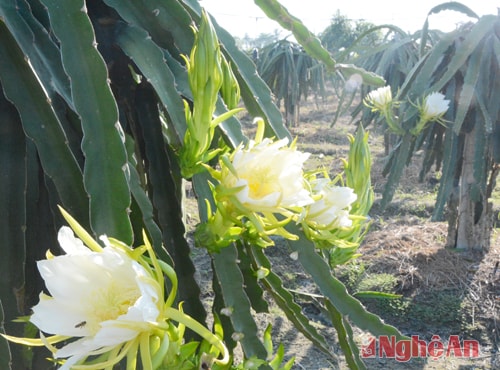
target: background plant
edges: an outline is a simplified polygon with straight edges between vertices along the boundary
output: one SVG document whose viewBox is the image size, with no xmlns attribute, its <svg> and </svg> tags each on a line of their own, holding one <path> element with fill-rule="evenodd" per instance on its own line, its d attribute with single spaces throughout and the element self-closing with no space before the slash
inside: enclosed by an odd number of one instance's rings
<svg viewBox="0 0 500 370">
<path fill-rule="evenodd" d="M 316 99 L 320 96 L 325 96 L 325 78 L 323 65 L 307 54 L 299 44 L 283 39 L 267 45 L 259 50 L 259 57 L 257 61 L 257 68 L 259 73 L 263 79 L 270 88 L 276 100 L 277 105 L 280 106 L 282 101 L 284 106 L 286 124 L 290 126 L 298 126 L 300 118 L 300 100 L 308 97 L 310 93 L 314 94 Z"/>
<path fill-rule="evenodd" d="M 433 124 L 428 126 L 416 136 L 406 134 L 395 136 L 386 144 L 388 159 L 383 173 L 388 176 L 381 203 L 383 209 L 392 199 L 404 169 L 418 150 L 424 149 L 424 158 L 420 175 L 421 180 L 432 168 L 442 172 L 436 203 L 432 218 L 437 221 L 446 219 L 450 224 L 447 245 L 458 248 L 484 250 L 489 248 L 491 231 L 493 227 L 493 212 L 490 198 L 495 185 L 498 172 L 498 133 L 499 115 L 498 100 L 500 92 L 496 77 L 499 70 L 498 57 L 499 48 L 498 17 L 493 15 L 479 17 L 470 9 L 459 3 L 444 3 L 430 10 L 429 15 L 446 9 L 455 10 L 477 19 L 477 22 L 463 25 L 455 31 L 446 34 L 430 31 L 428 20 L 421 31 L 412 36 L 393 41 L 379 54 L 366 59 L 365 67 L 388 77 L 396 100 L 404 101 L 399 109 L 401 125 L 408 133 L 415 126 L 418 109 L 414 105 L 416 101 L 433 92 L 441 92 L 451 101 L 450 108 L 445 117 L 446 125 Z M 363 122 L 370 118 L 369 114 L 364 112 Z"/>
<path fill-rule="evenodd" d="M 328 51 L 334 55 L 344 49 L 350 48 L 365 32 L 372 29 L 375 25 L 369 22 L 363 21 L 354 21 L 349 19 L 338 11 L 332 18 L 327 28 L 320 33 L 319 37 L 323 45 Z M 368 50 L 372 49 L 382 43 L 383 39 L 382 34 L 379 30 L 375 32 L 369 32 L 361 41 L 362 45 Z"/>
</svg>

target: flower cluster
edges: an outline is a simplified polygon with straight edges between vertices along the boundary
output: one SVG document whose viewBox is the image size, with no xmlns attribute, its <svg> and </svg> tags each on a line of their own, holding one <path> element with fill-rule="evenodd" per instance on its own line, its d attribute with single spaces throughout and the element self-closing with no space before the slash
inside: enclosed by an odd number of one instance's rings
<svg viewBox="0 0 500 370">
<path fill-rule="evenodd" d="M 264 246 L 273 245 L 270 235 L 279 235 L 289 239 L 294 239 L 298 237 L 288 232 L 285 227 L 291 220 L 302 225 L 312 232 L 305 234 L 313 239 L 317 236 L 322 240 L 331 241 L 333 235 L 329 232 L 334 229 L 344 229 L 352 226 L 350 207 L 357 197 L 352 188 L 336 185 L 325 173 L 322 177 L 305 173 L 303 167 L 310 154 L 297 150 L 295 141 L 289 144 L 288 139 L 274 140 L 263 137 L 265 125 L 263 119 L 256 119 L 257 129 L 256 137 L 245 146 L 241 145 L 232 152 L 221 156 L 217 170 L 206 166 L 217 183 L 212 185 L 216 208 L 213 214 L 209 206 L 208 222 L 198 226 L 195 235 L 197 244 L 207 247 L 210 251 L 217 251 L 242 237 L 253 244 Z"/>
<path fill-rule="evenodd" d="M 195 234 L 196 244 L 214 252 L 242 238 L 249 243 L 265 247 L 274 244 L 270 236 L 277 235 L 290 239 L 298 239 L 297 235 L 288 232 L 285 225 L 293 221 L 308 230 L 307 236 L 322 245 L 335 245 L 337 236 L 330 230 L 357 229 L 358 225 L 353 228 L 349 206 L 358 198 L 354 190 L 337 186 L 326 176 L 321 180 L 309 181 L 312 177 L 304 174 L 304 164 L 310 155 L 297 150 L 296 141 L 291 142 L 286 138 L 279 140 L 264 137 L 264 120 L 256 119 L 258 128 L 255 139 L 231 149 L 221 143 L 217 146 L 212 143 L 215 127 L 235 113 L 240 96 L 239 86 L 228 62 L 220 50 L 216 33 L 207 15 L 203 13 L 199 31 L 195 30 L 195 42 L 189 58 L 184 57 L 193 98 L 192 109 L 186 102 L 185 109 L 187 128 L 183 144 L 179 151 L 179 157 L 182 177 L 189 179 L 206 168 L 215 180 L 210 184 L 213 196 L 207 199 L 207 222 L 198 225 Z M 383 94 L 372 93 L 373 105 L 379 109 L 389 110 L 392 98 L 389 86 Z M 219 93 L 230 111 L 213 118 Z M 206 163 L 218 157 L 218 168 L 213 168 Z M 358 75 L 351 80 L 353 88 L 362 82 Z M 370 178 L 369 169 L 364 168 L 363 176 Z"/>
<path fill-rule="evenodd" d="M 370 108 L 373 112 L 378 112 L 384 117 L 391 131 L 397 134 L 405 134 L 406 130 L 401 125 L 398 118 L 394 113 L 394 109 L 400 106 L 401 102 L 393 100 L 392 94 L 390 86 L 385 86 L 372 91 L 365 97 L 364 102 L 366 106 Z M 433 92 L 426 96 L 421 103 L 415 105 L 419 113 L 419 121 L 409 131 L 412 135 L 417 136 L 424 130 L 428 123 L 433 122 L 444 124 L 443 117 L 448 110 L 450 101 L 445 99 L 444 95 L 437 92 Z"/>
<path fill-rule="evenodd" d="M 97 242 L 68 214 L 62 210 L 64 216 L 72 228 L 64 226 L 59 231 L 58 240 L 65 254 L 56 257 L 47 251 L 47 259 L 38 262 L 38 268 L 50 294 L 41 293 L 39 303 L 34 307 L 30 321 L 40 329 L 40 339 L 19 338 L 3 335 L 10 341 L 31 346 L 46 346 L 61 365 L 60 369 L 110 369 L 124 358 L 127 362 L 127 368 L 135 368 L 139 351 L 143 369 L 164 369 L 183 361 L 179 356 L 185 327 L 192 329 L 213 346 L 210 358 L 222 364 L 227 364 L 229 360 L 228 352 L 222 341 L 194 319 L 172 306 L 177 292 L 177 278 L 173 269 L 167 264 L 157 259 L 144 233 L 144 246 L 133 249 L 114 239 L 102 236 L 103 247 Z M 171 290 L 165 298 L 164 277 L 170 280 Z M 65 343 L 59 349 L 54 345 L 59 343 Z M 219 353 L 224 358 L 216 360 Z M 47 337 L 41 332 L 51 334 Z M 75 238 L 73 231 L 80 237 Z M 177 327 L 172 321 L 178 322 Z"/>
</svg>

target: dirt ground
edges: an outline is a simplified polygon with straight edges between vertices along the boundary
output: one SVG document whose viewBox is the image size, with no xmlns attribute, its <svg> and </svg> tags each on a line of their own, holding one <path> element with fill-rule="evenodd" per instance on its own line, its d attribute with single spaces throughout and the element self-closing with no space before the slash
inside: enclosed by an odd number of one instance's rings
<svg viewBox="0 0 500 370">
<path fill-rule="evenodd" d="M 385 322 L 394 325 L 405 335 L 416 335 L 428 342 L 437 334 L 445 343 L 450 336 L 457 335 L 463 340 L 478 340 L 480 347 L 479 357 L 473 359 L 449 357 L 412 359 L 407 362 L 399 362 L 392 358 L 365 359 L 367 369 L 500 369 L 500 236 L 494 231 L 490 251 L 483 256 L 460 252 L 444 248 L 448 224 L 431 222 L 430 217 L 436 190 L 431 173 L 423 183 L 418 183 L 418 158 L 407 167 L 401 186 L 391 205 L 383 212 L 378 211 L 376 201 L 371 215 L 373 224 L 359 251 L 362 255 L 353 264 L 339 268 L 335 273 L 352 292 L 368 288 L 402 295 L 398 300 L 361 300 L 369 310 L 381 316 Z M 270 305 L 270 313 L 256 315 L 262 329 L 270 322 L 273 326 L 273 342 L 284 344 L 287 357 L 296 356 L 294 369 L 318 370 L 323 369 L 343 369 L 348 368 L 338 346 L 335 333 L 312 294 L 321 294 L 285 248 L 271 247 L 265 252 L 273 264 L 273 270 L 281 276 L 286 286 L 296 292 L 296 299 L 315 327 L 329 340 L 334 358 L 326 355 L 317 349 L 292 326 L 276 306 Z M 340 158 L 345 157 L 348 149 L 347 133 L 354 133 L 355 126 L 349 122 L 350 116 L 345 116 L 331 128 L 329 127 L 336 108 L 334 101 L 327 101 L 318 105 L 308 103 L 301 110 L 301 124 L 290 131 L 298 138 L 301 149 L 312 153 L 310 161 L 314 166 L 322 164 L 334 172 L 340 168 Z M 372 181 L 378 201 L 385 180 L 380 173 L 384 157 L 381 132 L 371 126 L 370 140 L 373 157 Z M 208 283 L 202 289 L 207 306 L 212 302 L 210 258 L 201 250 L 196 249 L 193 253 L 199 276 L 199 281 Z M 358 343 L 364 343 L 370 334 L 355 330 Z"/>
</svg>

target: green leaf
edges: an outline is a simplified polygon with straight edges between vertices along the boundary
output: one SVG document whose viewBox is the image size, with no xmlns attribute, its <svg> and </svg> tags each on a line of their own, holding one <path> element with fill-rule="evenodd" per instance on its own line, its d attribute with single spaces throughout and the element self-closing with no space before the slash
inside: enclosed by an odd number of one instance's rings
<svg viewBox="0 0 500 370">
<path fill-rule="evenodd" d="M 322 293 L 339 312 L 343 316 L 348 316 L 350 321 L 360 329 L 369 331 L 374 335 L 393 335 L 400 339 L 403 338 L 402 334 L 394 327 L 383 323 L 380 317 L 367 311 L 360 302 L 348 293 L 344 285 L 335 277 L 332 274 L 328 264 L 316 251 L 313 243 L 307 240 L 297 225 L 288 224 L 287 228 L 292 234 L 299 235 L 299 240 L 287 240 L 292 250 L 298 252 L 298 259 L 304 268 L 306 272 L 310 274 Z"/>
<path fill-rule="evenodd" d="M 445 2 L 434 7 L 429 11 L 423 26 L 422 31 L 422 35 L 420 45 L 420 55 L 423 55 L 425 49 L 427 45 L 427 41 L 429 34 L 428 29 L 429 31 L 429 15 L 436 14 L 442 11 L 448 10 L 460 12 L 469 17 L 478 19 L 480 17 L 469 8 L 461 3 L 452 1 L 448 2 Z"/>
<path fill-rule="evenodd" d="M 258 268 L 252 265 L 250 257 L 247 253 L 247 250 L 243 247 L 242 243 L 236 243 L 238 253 L 239 265 L 244 281 L 245 292 L 249 299 L 251 303 L 252 308 L 258 313 L 263 312 L 268 312 L 268 304 L 263 296 L 263 291 L 258 282 L 258 279 L 256 275 Z"/>
<path fill-rule="evenodd" d="M 128 156 L 130 161 L 129 165 L 130 171 L 130 186 L 133 197 L 139 207 L 144 225 L 149 235 L 151 243 L 157 255 L 164 261 L 171 265 L 174 263 L 163 248 L 162 238 L 162 234 L 160 229 L 156 223 L 154 217 L 154 212 L 152 204 L 141 184 L 139 174 L 136 169 L 138 165 L 134 155 L 135 143 L 131 137 L 128 134 L 126 139 Z M 140 233 L 135 235 L 141 235 Z"/>
<path fill-rule="evenodd" d="M 128 165 L 121 126 L 118 121 L 118 109 L 109 85 L 106 64 L 97 50 L 92 24 L 87 14 L 84 1 L 61 2 L 57 0 L 42 0 L 49 12 L 53 32 L 60 42 L 63 65 L 71 81 L 71 90 L 76 110 L 80 116 L 84 134 L 82 148 L 86 158 L 84 168 L 84 184 L 90 198 L 90 212 L 92 229 L 98 235 L 104 234 L 117 238 L 130 245 L 133 240 L 132 230 L 128 214 L 131 200 L 127 177 Z"/>
<path fill-rule="evenodd" d="M 478 89 L 477 84 L 481 71 L 481 67 L 484 67 L 481 62 L 484 43 L 480 42 L 477 46 L 475 50 L 471 55 L 467 63 L 467 69 L 465 72 L 463 84 L 461 89 L 453 126 L 453 129 L 456 134 L 460 133 L 463 122 L 475 99 L 477 99 L 477 91 Z"/>
<path fill-rule="evenodd" d="M 162 231 L 164 244 L 172 259 L 179 278 L 179 300 L 185 302 L 185 311 L 198 320 L 203 322 L 206 316 L 204 308 L 199 299 L 200 289 L 194 278 L 195 269 L 192 261 L 189 256 L 190 248 L 185 236 L 185 225 L 183 224 L 181 191 L 182 183 L 176 163 L 168 156 L 166 143 L 163 138 L 157 105 L 158 103 L 152 88 L 147 85 L 141 85 L 137 91 L 136 103 L 137 107 L 139 129 L 143 139 L 147 144 L 144 148 L 145 158 L 149 165 L 147 170 L 149 186 L 148 193 L 154 207 L 154 211 Z"/>
<path fill-rule="evenodd" d="M 233 311 L 230 317 L 236 335 L 242 335 L 240 342 L 247 358 L 254 356 L 264 359 L 268 356 L 265 348 L 258 336 L 258 329 L 252 315 L 250 302 L 244 290 L 243 283 L 244 283 L 242 274 L 237 263 L 238 255 L 235 245 L 230 245 L 212 256 L 214 265 L 214 271 L 217 275 L 223 295 L 225 305 Z"/>
<path fill-rule="evenodd" d="M 497 18 L 496 16 L 488 15 L 480 18 L 478 22 L 474 25 L 470 31 L 465 34 L 463 40 L 457 48 L 456 53 L 447 65 L 445 71 L 437 82 L 430 87 L 434 91 L 440 91 L 445 85 L 456 73 L 460 69 L 465 65 L 468 59 L 477 47 L 478 43 L 492 30 Z"/>
<path fill-rule="evenodd" d="M 352 64 L 341 64 L 337 64 L 337 69 L 344 73 L 348 77 L 352 75 L 358 75 L 362 77 L 363 83 L 369 85 L 377 87 L 385 86 L 386 82 L 384 78 L 380 76 L 375 73 L 367 71 L 363 68 L 356 66 Z"/>
<path fill-rule="evenodd" d="M 483 201 L 482 197 L 488 193 L 487 187 L 488 181 L 487 177 L 489 172 L 488 168 L 493 163 L 487 159 L 489 159 L 488 150 L 489 152 L 488 143 L 488 136 L 485 129 L 485 125 L 476 124 L 472 133 L 468 133 L 468 135 L 474 135 L 474 159 L 473 171 L 474 183 L 471 184 L 470 199 L 474 202 L 479 203 Z M 478 212 L 478 216 L 482 214 L 482 212 Z M 475 114 L 479 115 L 479 111 Z"/>
<path fill-rule="evenodd" d="M 429 76 L 431 76 L 438 70 L 447 51 L 454 43 L 455 39 L 454 34 L 450 33 L 444 35 L 438 43 L 425 55 L 419 59 L 419 60 L 408 73 L 395 98 L 397 100 L 407 96 L 413 100 L 420 98 L 429 87 Z"/>
<path fill-rule="evenodd" d="M 35 142 L 44 171 L 52 180 L 56 186 L 60 198 L 65 209 L 78 219 L 82 225 L 89 225 L 87 195 L 82 182 L 82 174 L 77 162 L 67 145 L 67 139 L 44 91 L 26 60 L 24 55 L 3 23 L 0 23 L 0 78 L 7 98 L 14 103 L 19 112 L 26 135 Z"/>
<path fill-rule="evenodd" d="M 276 0 L 254 0 L 255 4 L 259 6 L 269 18 L 275 20 L 284 28 L 292 32 L 296 39 L 304 48 L 308 54 L 321 61 L 332 71 L 336 69 L 336 63 L 332 58 L 327 50 L 323 48 L 318 38 L 306 28 L 300 20 L 289 13 L 287 9 Z"/>
<path fill-rule="evenodd" d="M 436 14 L 442 11 L 449 10 L 460 12 L 469 17 L 479 19 L 479 16 L 468 7 L 463 4 L 459 2 L 451 1 L 450 1 L 438 5 L 434 7 L 428 12 L 428 16 L 433 15 L 431 14 Z"/>
<path fill-rule="evenodd" d="M 320 40 L 311 32 L 310 32 L 300 20 L 289 13 L 287 9 L 276 0 L 255 0 L 256 5 L 258 5 L 270 19 L 277 21 L 282 27 L 292 32 L 298 42 L 309 55 L 325 64 L 328 70 L 332 72 L 339 70 L 348 76 L 355 74 L 362 76 L 364 83 L 376 86 L 384 86 L 385 82 L 383 78 L 354 65 L 342 64 L 337 64 L 330 54 L 321 44 Z"/>
<path fill-rule="evenodd" d="M 333 304 L 328 300 L 324 300 L 324 303 L 329 314 L 331 320 L 337 332 L 338 342 L 341 348 L 347 363 L 350 369 L 367 369 L 359 356 L 359 352 L 355 343 L 354 342 L 349 322 L 343 317 Z"/>
<path fill-rule="evenodd" d="M 407 164 L 411 154 L 412 150 L 412 142 L 414 138 L 411 134 L 407 133 L 403 137 L 398 145 L 397 151 L 394 153 L 394 157 L 391 162 L 390 174 L 385 185 L 382 199 L 380 203 L 381 208 L 384 209 L 391 201 L 397 188 L 400 179 L 403 173 L 404 168 Z"/>
<path fill-rule="evenodd" d="M 359 291 L 353 294 L 353 296 L 357 298 L 361 298 L 366 299 L 366 298 L 371 299 L 398 299 L 402 297 L 402 295 L 383 292 L 371 291 Z"/>
<path fill-rule="evenodd" d="M 26 219 L 25 243 L 26 247 L 26 259 L 24 264 L 25 276 L 25 286 L 30 288 L 25 290 L 25 313 L 29 314 L 28 308 L 39 302 L 39 294 L 46 288 L 37 268 L 37 262 L 46 258 L 46 253 L 49 248 L 54 254 L 61 251 L 57 238 L 58 230 L 61 224 L 62 217 L 56 209 L 59 204 L 56 187 L 49 177 L 43 174 L 35 144 L 28 139 L 26 149 L 26 185 L 25 189 Z M 47 358 L 52 356 L 50 352 L 46 347 L 23 347 L 24 352 L 29 354 L 31 358 L 29 369 L 45 369 L 48 365 Z M 29 323 L 23 326 L 23 336 L 35 338 L 39 336 L 38 330 L 33 324 Z"/>
<path fill-rule="evenodd" d="M 269 294 L 271 294 L 275 302 L 283 311 L 287 317 L 294 325 L 297 330 L 298 330 L 324 353 L 333 359 L 336 360 L 332 354 L 329 346 L 325 339 L 311 324 L 306 316 L 302 313 L 302 309 L 294 300 L 293 296 L 289 290 L 283 287 L 280 277 L 273 272 L 271 264 L 260 247 L 250 247 L 249 250 L 253 259 L 257 265 L 266 268 L 270 271 L 267 277 L 261 280 L 262 283 Z"/>
<path fill-rule="evenodd" d="M 183 138 L 186 131 L 186 122 L 184 112 L 184 106 L 176 88 L 176 84 L 174 76 L 165 62 L 164 56 L 162 50 L 155 44 L 144 30 L 131 26 L 124 26 L 120 28 L 117 39 L 119 45 L 123 50 L 134 62 L 150 84 L 154 87 L 156 93 L 165 107 L 171 122 L 177 134 L 175 141 L 170 143 L 176 148 L 180 147 Z"/>
<path fill-rule="evenodd" d="M 31 12 L 27 1 L 20 1 L 0 0 L 0 15 L 25 55 L 29 58 L 31 66 L 37 71 L 37 76 L 42 81 L 44 88 L 50 97 L 54 98 L 55 92 L 62 96 L 69 106 L 73 107 L 69 80 L 63 68 L 58 47 L 50 37 L 46 30 L 38 21 Z"/>
<path fill-rule="evenodd" d="M 432 217 L 432 221 L 443 221 L 444 210 L 448 200 L 453 191 L 455 179 L 455 173 L 459 156 L 459 137 L 454 133 L 451 127 L 447 129 L 444 142 L 443 166 L 441 180 Z"/>
<path fill-rule="evenodd" d="M 337 60 L 341 61 L 348 57 L 351 52 L 357 52 L 358 48 L 362 48 L 364 49 L 367 48 L 360 43 L 366 37 L 373 33 L 377 33 L 382 29 L 388 29 L 388 32 L 392 32 L 398 35 L 399 42 L 405 40 L 409 40 L 407 33 L 400 28 L 396 26 L 388 24 L 383 24 L 372 27 L 360 34 L 358 38 L 348 47 L 337 55 Z M 371 55 L 379 52 L 381 47 L 383 49 L 393 44 L 397 40 L 394 40 L 390 43 L 384 43 L 380 45 L 374 46 L 368 50 L 363 50 L 363 54 L 360 56 L 364 59 L 367 55 Z"/>
<path fill-rule="evenodd" d="M 234 330 L 230 317 L 222 314 L 221 313 L 226 306 L 224 302 L 222 290 L 216 274 L 213 274 L 212 281 L 212 287 L 214 294 L 214 298 L 213 303 L 211 308 L 214 316 L 219 317 L 222 334 L 227 333 L 233 333 Z M 231 353 L 233 353 L 234 348 L 239 344 L 228 335 L 222 335 L 224 342 Z M 211 264 L 212 270 L 214 270 L 214 264 L 212 259 Z"/>
<path fill-rule="evenodd" d="M 189 15 L 178 0 L 159 0 L 137 1 L 105 0 L 105 3 L 114 8 L 124 20 L 140 29 L 146 30 L 155 43 L 165 49 L 169 49 L 173 53 L 174 51 L 173 46 L 178 49 L 187 56 L 193 42 L 193 34 L 190 29 L 192 21 Z"/>
<path fill-rule="evenodd" d="M 0 135 L 0 205 L 0 215 L 2 222 L 0 222 L 0 232 L 2 236 L 0 243 L 0 249 L 2 253 L 0 260 L 0 299 L 3 305 L 2 314 L 5 314 L 6 322 L 0 319 L 0 331 L 6 330 L 10 335 L 19 336 L 23 334 L 22 325 L 11 323 L 14 319 L 23 314 L 25 294 L 24 288 L 25 282 L 24 278 L 26 254 L 25 235 L 24 230 L 26 226 L 26 205 L 25 201 L 26 179 L 26 143 L 19 116 L 14 107 L 8 102 L 0 91 L 0 120 L 1 124 Z M 19 367 L 23 367 L 27 365 L 23 357 L 23 347 L 12 344 L 11 348 L 14 364 Z M 10 352 L 2 337 L 0 341 L 0 353 L 2 350 Z M 3 356 L 0 356 L 0 363 L 2 363 Z"/>
<path fill-rule="evenodd" d="M 0 368 L 7 370 L 12 370 L 11 363 L 12 360 L 8 341 L 4 338 L 0 336 Z M 3 308 L 2 301 L 0 298 L 0 333 L 6 334 L 3 324 L 5 319 Z"/>
</svg>

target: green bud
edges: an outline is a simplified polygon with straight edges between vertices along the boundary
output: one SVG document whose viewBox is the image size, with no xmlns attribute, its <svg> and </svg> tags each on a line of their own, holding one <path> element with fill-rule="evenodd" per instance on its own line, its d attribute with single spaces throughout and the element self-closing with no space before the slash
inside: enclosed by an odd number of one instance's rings
<svg viewBox="0 0 500 370">
<path fill-rule="evenodd" d="M 204 117 L 210 120 L 214 110 L 218 92 L 222 84 L 222 78 L 221 55 L 219 43 L 215 30 L 207 14 L 203 10 L 201 21 L 200 28 L 195 37 L 195 42 L 190 55 L 190 64 L 191 70 L 188 70 L 190 86 L 192 91 L 196 110 L 197 104 L 203 106 L 209 106 L 209 109 L 202 109 L 209 117 Z"/>
<path fill-rule="evenodd" d="M 351 214 L 366 216 L 373 203 L 373 190 L 371 186 L 371 179 L 370 175 L 371 167 L 371 155 L 368 142 L 368 132 L 365 131 L 362 126 L 359 126 L 355 137 L 349 136 L 350 144 L 350 148 L 347 162 L 345 166 L 346 185 L 354 190 L 358 197 L 353 204 Z"/>
<path fill-rule="evenodd" d="M 187 103 L 185 107 L 187 124 L 187 129 L 184 139 L 184 144 L 180 151 L 180 159 L 183 177 L 189 178 L 194 174 L 203 170 L 202 164 L 218 153 L 207 153 L 210 148 L 214 134 L 214 127 L 212 123 L 219 91 L 222 84 L 221 52 L 216 32 L 207 14 L 203 10 L 199 30 L 193 28 L 195 32 L 195 40 L 188 60 L 184 55 L 189 82 L 193 97 L 192 113 Z"/>
<path fill-rule="evenodd" d="M 233 72 L 230 64 L 222 54 L 222 62 L 223 82 L 221 88 L 221 94 L 226 105 L 230 109 L 235 109 L 239 103 L 240 97 L 240 88 L 235 76 Z"/>
</svg>

